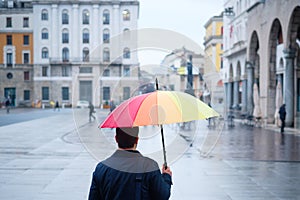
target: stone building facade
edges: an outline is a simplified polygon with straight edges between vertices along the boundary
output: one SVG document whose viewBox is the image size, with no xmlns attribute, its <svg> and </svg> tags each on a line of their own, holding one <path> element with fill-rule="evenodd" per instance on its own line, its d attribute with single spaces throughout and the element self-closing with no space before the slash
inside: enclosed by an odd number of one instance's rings
<svg viewBox="0 0 300 200">
<path fill-rule="evenodd" d="M 204 89 L 205 91 L 203 95 L 205 97 L 203 98 L 206 103 L 210 103 L 212 107 L 220 113 L 224 114 L 224 89 L 221 75 L 221 71 L 223 67 L 223 62 L 222 58 L 223 50 L 223 13 L 219 14 L 221 15 L 211 17 L 205 24 L 204 27 L 206 30 L 205 39 L 204 37 L 205 56 L 204 75 L 205 87 Z"/>
<path fill-rule="evenodd" d="M 76 105 L 78 100 L 83 100 L 90 101 L 97 106 L 100 106 L 111 99 L 119 102 L 129 98 L 131 94 L 138 86 L 138 61 L 136 52 L 134 51 L 137 41 L 134 34 L 131 34 L 131 30 L 137 29 L 137 25 L 139 6 L 139 2 L 135 0 L 107 1 L 100 0 L 96 1 L 59 1 L 53 0 L 45 1 L 33 0 L 33 6 L 34 24 L 38 24 L 34 28 L 35 39 L 34 44 L 35 55 L 34 76 L 34 85 L 35 97 L 46 104 L 52 100 L 57 100 L 63 104 L 69 104 Z"/>
<path fill-rule="evenodd" d="M 259 104 L 261 108 L 261 115 L 267 123 L 273 123 L 276 112 L 276 86 L 280 83 L 283 87 L 282 91 L 283 95 L 283 101 L 286 105 L 287 113 L 286 122 L 287 126 L 299 127 L 300 101 L 300 52 L 299 48 L 300 40 L 300 2 L 297 0 L 280 0 L 276 1 L 254 0 L 226 0 L 225 6 L 224 25 L 224 79 L 227 95 L 227 109 L 234 108 L 239 104 L 242 111 L 251 115 L 254 107 L 253 96 L 253 85 L 257 83 L 259 90 Z M 241 98 L 236 99 L 236 95 L 241 91 Z"/>
<path fill-rule="evenodd" d="M 19 105 L 25 105 L 30 106 L 33 95 L 33 59 L 34 55 L 33 46 L 33 25 L 32 6 L 26 2 L 20 1 L 17 2 L 10 0 L 9 1 L 0 1 L 0 104 L 4 102 L 7 97 L 10 101 L 12 106 Z"/>
<path fill-rule="evenodd" d="M 129 98 L 138 87 L 138 77 L 139 65 L 136 51 L 137 45 L 137 37 L 134 30 L 136 30 L 139 12 L 139 2 L 135 0 L 110 1 L 104 0 L 89 1 L 83 0 L 74 1 L 58 0 L 6 0 L 0 2 L 0 35 L 0 75 L 1 79 L 0 94 L 6 98 L 7 94 L 12 93 L 16 107 L 25 101 L 29 104 L 39 102 L 39 105 L 50 105 L 51 101 L 58 101 L 62 104 L 76 106 L 78 100 L 90 101 L 96 106 L 101 106 L 113 98 L 117 103 Z"/>
</svg>

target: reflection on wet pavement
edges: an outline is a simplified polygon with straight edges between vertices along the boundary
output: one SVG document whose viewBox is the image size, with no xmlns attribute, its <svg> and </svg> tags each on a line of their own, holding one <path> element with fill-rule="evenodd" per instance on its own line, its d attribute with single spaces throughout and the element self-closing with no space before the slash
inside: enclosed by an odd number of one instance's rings
<svg viewBox="0 0 300 200">
<path fill-rule="evenodd" d="M 250 127 L 246 128 L 242 128 L 238 126 L 229 130 L 224 130 L 216 147 L 213 152 L 213 155 L 218 158 L 229 159 L 242 159 L 247 160 L 270 161 L 300 161 L 300 137 L 294 134 L 283 134 L 269 130 L 258 128 L 254 128 Z"/>
</svg>

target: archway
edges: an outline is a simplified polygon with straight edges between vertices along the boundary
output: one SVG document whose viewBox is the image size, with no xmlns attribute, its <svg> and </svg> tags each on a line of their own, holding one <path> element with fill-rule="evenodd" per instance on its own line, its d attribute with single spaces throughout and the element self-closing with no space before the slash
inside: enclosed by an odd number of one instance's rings
<svg viewBox="0 0 300 200">
<path fill-rule="evenodd" d="M 282 29 L 280 21 L 277 19 L 275 19 L 272 24 L 269 36 L 269 47 L 268 51 L 269 57 L 269 65 L 268 69 L 269 73 L 268 82 L 268 95 L 267 104 L 267 114 L 268 118 L 270 121 L 274 121 L 274 115 L 276 108 L 276 83 L 277 81 L 276 72 L 279 66 L 276 66 L 277 56 L 281 57 L 282 51 L 283 42 Z"/>
<path fill-rule="evenodd" d="M 242 93 L 241 86 L 242 86 L 241 79 L 241 66 L 240 61 L 237 62 L 236 71 L 236 75 L 234 79 L 234 107 L 236 110 L 240 110 L 241 106 L 241 91 Z"/>
<path fill-rule="evenodd" d="M 251 114 L 253 113 L 254 104 L 253 103 L 253 85 L 255 80 L 259 86 L 259 71 L 260 66 L 259 51 L 259 41 L 258 36 L 256 31 L 254 31 L 251 36 L 251 38 L 249 48 L 249 60 L 247 63 L 247 110 L 248 113 Z"/>
<path fill-rule="evenodd" d="M 295 125 L 295 127 L 300 128 L 300 69 L 296 66 L 300 66 L 300 21 L 298 20 L 300 17 L 300 6 L 297 6 L 293 11 L 289 22 L 287 38 L 287 42 L 285 52 L 285 86 L 284 90 L 285 94 L 284 96 L 284 100 L 286 104 L 286 108 L 287 112 L 286 121 L 287 126 L 291 126 Z M 294 114 L 296 110 L 296 115 Z M 296 118 L 293 117 L 296 116 Z M 296 68 L 296 73 L 295 71 Z"/>
</svg>

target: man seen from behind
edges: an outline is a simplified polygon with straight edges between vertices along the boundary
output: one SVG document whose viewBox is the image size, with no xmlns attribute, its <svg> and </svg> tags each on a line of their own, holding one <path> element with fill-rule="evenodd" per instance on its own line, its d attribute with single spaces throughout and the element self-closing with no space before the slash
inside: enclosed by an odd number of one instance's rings
<svg viewBox="0 0 300 200">
<path fill-rule="evenodd" d="M 89 200 L 151 200 L 149 199 L 158 200 L 164 200 L 169 199 L 172 182 L 172 173 L 169 167 L 162 167 L 162 175 L 157 163 L 157 162 L 147 157 L 144 157 L 140 152 L 136 150 L 138 142 L 138 137 L 139 127 L 133 127 L 131 128 L 116 128 L 116 134 L 115 139 L 118 145 L 118 149 L 108 158 L 98 164 L 93 174 L 89 195 Z"/>
</svg>

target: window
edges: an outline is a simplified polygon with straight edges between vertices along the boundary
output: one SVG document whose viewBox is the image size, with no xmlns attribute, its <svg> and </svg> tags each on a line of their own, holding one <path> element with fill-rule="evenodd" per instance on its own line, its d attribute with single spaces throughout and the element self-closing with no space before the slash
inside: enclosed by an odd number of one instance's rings
<svg viewBox="0 0 300 200">
<path fill-rule="evenodd" d="M 92 73 L 92 67 L 80 67 L 79 73 Z"/>
<path fill-rule="evenodd" d="M 7 64 L 7 66 L 12 66 L 12 53 L 10 52 L 6 54 Z"/>
<path fill-rule="evenodd" d="M 105 62 L 109 62 L 110 60 L 110 52 L 108 48 L 105 48 L 103 51 L 103 61 Z"/>
<path fill-rule="evenodd" d="M 62 87 L 62 100 L 69 100 L 69 87 Z"/>
<path fill-rule="evenodd" d="M 7 61 L 6 59 L 7 65 L 9 67 L 11 67 L 13 63 L 13 54 L 10 52 L 9 51 L 6 55 L 6 57 Z"/>
<path fill-rule="evenodd" d="M 110 22 L 110 14 L 108 10 L 104 10 L 103 13 L 103 24 L 109 24 Z"/>
<path fill-rule="evenodd" d="M 108 77 L 110 76 L 110 70 L 109 69 L 105 69 L 103 72 L 103 76 Z"/>
<path fill-rule="evenodd" d="M 103 100 L 110 100 L 110 87 L 103 87 Z"/>
<path fill-rule="evenodd" d="M 69 24 L 69 18 L 68 11 L 67 10 L 63 10 L 62 15 L 62 24 Z"/>
<path fill-rule="evenodd" d="M 24 90 L 24 98 L 23 96 L 24 100 L 25 101 L 31 100 L 30 99 L 30 90 Z"/>
<path fill-rule="evenodd" d="M 89 43 L 89 32 L 86 28 L 85 30 L 84 28 L 82 37 L 83 43 Z"/>
<path fill-rule="evenodd" d="M 223 58 L 221 58 L 220 68 L 223 69 Z"/>
<path fill-rule="evenodd" d="M 42 31 L 42 39 L 48 39 L 49 35 L 48 37 L 48 31 L 45 27 Z"/>
<path fill-rule="evenodd" d="M 83 51 L 83 60 L 84 62 L 88 62 L 89 60 L 89 49 L 88 48 L 84 48 Z"/>
<path fill-rule="evenodd" d="M 69 49 L 67 48 L 63 48 L 62 53 L 63 62 L 68 62 L 69 60 Z"/>
<path fill-rule="evenodd" d="M 29 35 L 24 35 L 23 38 L 23 45 L 29 45 Z"/>
<path fill-rule="evenodd" d="M 27 81 L 25 80 L 30 80 L 29 74 L 30 76 L 29 71 L 25 71 L 24 74 L 24 80 Z"/>
<path fill-rule="evenodd" d="M 63 29 L 62 36 L 62 43 L 69 43 L 69 33 L 67 29 Z"/>
<path fill-rule="evenodd" d="M 125 21 L 129 21 L 130 19 L 130 14 L 129 10 L 125 10 L 122 12 L 123 16 L 123 20 Z"/>
<path fill-rule="evenodd" d="M 23 53 L 23 64 L 28 64 L 29 62 L 30 57 L 29 59 L 29 53 Z"/>
<path fill-rule="evenodd" d="M 130 49 L 128 48 L 124 48 L 123 53 L 123 58 L 125 59 L 129 59 L 130 57 Z"/>
<path fill-rule="evenodd" d="M 123 100 L 126 100 L 130 98 L 130 87 L 124 87 L 123 90 Z"/>
<path fill-rule="evenodd" d="M 6 44 L 8 45 L 12 45 L 12 35 L 7 35 L 6 38 Z"/>
<path fill-rule="evenodd" d="M 48 75 L 48 67 L 47 66 L 43 66 L 42 69 L 42 75 L 43 77 L 47 77 Z"/>
<path fill-rule="evenodd" d="M 82 18 L 83 16 L 82 21 L 83 19 L 82 23 L 85 24 L 89 24 L 89 11 L 88 10 L 84 10 L 83 13 Z"/>
<path fill-rule="evenodd" d="M 6 20 L 6 27 L 8 28 L 12 27 L 12 18 L 11 17 L 7 17 Z"/>
<path fill-rule="evenodd" d="M 64 77 L 68 77 L 69 75 L 69 67 L 67 66 L 62 66 L 62 76 Z"/>
<path fill-rule="evenodd" d="M 42 21 L 47 21 L 48 19 L 48 12 L 45 8 L 43 11 L 42 9 L 41 18 Z"/>
<path fill-rule="evenodd" d="M 23 27 L 29 27 L 29 18 L 28 17 L 24 17 L 23 20 Z"/>
<path fill-rule="evenodd" d="M 124 67 L 123 76 L 127 77 L 130 76 L 130 69 L 127 65 L 127 67 Z"/>
<path fill-rule="evenodd" d="M 103 43 L 109 43 L 110 39 L 110 34 L 109 29 L 104 29 L 103 32 Z"/>
<path fill-rule="evenodd" d="M 42 59 L 47 59 L 49 57 L 48 52 L 48 50 L 45 46 L 42 50 Z"/>
<path fill-rule="evenodd" d="M 49 87 L 42 87 L 42 100 L 49 100 Z"/>
</svg>

